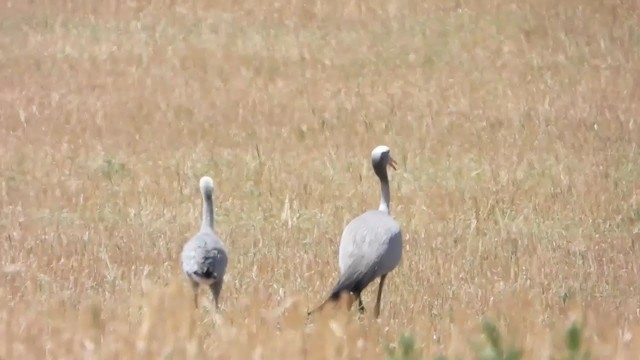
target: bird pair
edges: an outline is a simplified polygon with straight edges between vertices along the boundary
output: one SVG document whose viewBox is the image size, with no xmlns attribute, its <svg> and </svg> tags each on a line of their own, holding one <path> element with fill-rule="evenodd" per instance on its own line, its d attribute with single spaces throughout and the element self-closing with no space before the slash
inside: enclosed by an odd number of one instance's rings
<svg viewBox="0 0 640 360">
<path fill-rule="evenodd" d="M 344 228 L 341 238 L 339 250 L 339 259 L 340 277 L 327 299 L 319 306 L 308 313 L 309 315 L 323 309 L 328 303 L 337 303 L 345 292 L 348 296 L 348 308 L 357 300 L 359 313 L 365 312 L 360 293 L 375 279 L 380 278 L 374 313 L 375 318 L 379 317 L 382 291 L 387 275 L 398 266 L 402 256 L 402 236 L 400 226 L 390 215 L 390 192 L 387 166 L 396 169 L 396 163 L 390 154 L 390 147 L 381 145 L 374 148 L 371 154 L 372 167 L 381 184 L 381 197 L 378 210 L 369 210 L 355 218 Z M 194 303 L 197 308 L 197 290 L 200 284 L 210 286 L 215 306 L 219 309 L 219 296 L 222 288 L 228 260 L 226 249 L 222 241 L 215 234 L 213 224 L 214 220 L 213 199 L 213 180 L 206 176 L 200 179 L 200 188 L 203 200 L 202 223 L 200 231 L 185 244 L 181 256 L 183 271 L 190 280 L 194 291 Z"/>
</svg>

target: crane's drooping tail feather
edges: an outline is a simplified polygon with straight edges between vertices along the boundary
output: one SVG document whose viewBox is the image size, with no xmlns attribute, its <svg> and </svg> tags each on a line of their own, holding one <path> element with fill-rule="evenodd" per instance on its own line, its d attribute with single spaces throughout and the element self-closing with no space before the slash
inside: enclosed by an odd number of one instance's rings
<svg viewBox="0 0 640 360">
<path fill-rule="evenodd" d="M 355 302 L 356 298 L 355 294 L 348 292 L 344 291 L 336 294 L 338 295 L 333 295 L 327 298 L 323 303 L 312 310 L 307 312 L 308 316 L 313 314 L 324 309 L 328 304 L 338 304 L 336 305 L 344 304 L 348 311 Z"/>
<path fill-rule="evenodd" d="M 216 280 L 218 279 L 218 275 L 215 273 L 213 269 L 209 268 L 208 268 L 201 272 L 199 271 L 195 271 L 193 274 L 198 277 L 205 279 Z"/>
<path fill-rule="evenodd" d="M 330 296 L 320 305 L 316 308 L 308 312 L 309 315 L 322 310 L 327 304 L 334 303 L 341 303 L 346 296 L 345 302 L 347 309 L 350 309 L 356 299 L 360 299 L 360 294 L 368 284 L 364 277 L 360 276 L 356 277 L 346 276 L 340 279 L 331 292 Z"/>
</svg>

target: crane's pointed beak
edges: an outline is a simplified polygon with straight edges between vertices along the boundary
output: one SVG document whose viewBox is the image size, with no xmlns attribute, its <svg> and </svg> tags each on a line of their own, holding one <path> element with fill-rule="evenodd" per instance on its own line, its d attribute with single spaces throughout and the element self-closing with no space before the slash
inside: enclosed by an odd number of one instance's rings
<svg viewBox="0 0 640 360">
<path fill-rule="evenodd" d="M 397 163 L 393 158 L 389 157 L 388 166 L 389 166 L 395 170 L 396 170 L 398 169 L 396 167 Z"/>
</svg>

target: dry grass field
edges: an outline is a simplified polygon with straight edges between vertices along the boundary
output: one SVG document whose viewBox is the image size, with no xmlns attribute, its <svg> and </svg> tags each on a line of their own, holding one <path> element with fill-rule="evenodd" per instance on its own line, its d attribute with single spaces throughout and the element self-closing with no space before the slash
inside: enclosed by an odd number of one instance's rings
<svg viewBox="0 0 640 360">
<path fill-rule="evenodd" d="M 583 328 L 584 347 L 594 359 L 640 359 L 640 3 L 632 0 L 518 0 L 466 1 L 407 0 L 205 1 L 136 0 L 124 1 L 38 0 L 0 3 L 0 359 L 384 359 L 403 334 L 412 334 L 419 358 L 476 359 L 476 347 L 488 343 L 481 330 L 482 318 L 492 319 L 506 344 L 522 350 L 524 359 L 560 359 L 568 355 L 563 339 L 572 322 Z M 379 186 L 370 166 L 369 153 L 378 143 L 390 146 L 400 168 L 391 174 L 392 212 L 404 229 L 403 263 L 387 278 L 380 320 L 371 318 L 377 282 L 365 291 L 366 315 L 331 310 L 307 320 L 306 311 L 324 300 L 338 276 L 338 240 L 344 224 L 364 210 L 378 207 Z M 214 312 L 208 291 L 200 289 L 201 307 L 194 311 L 188 285 L 178 265 L 182 244 L 199 229 L 201 204 L 197 180 L 204 174 L 215 179 L 216 228 L 229 247 L 230 259 L 220 313 Z"/>
</svg>

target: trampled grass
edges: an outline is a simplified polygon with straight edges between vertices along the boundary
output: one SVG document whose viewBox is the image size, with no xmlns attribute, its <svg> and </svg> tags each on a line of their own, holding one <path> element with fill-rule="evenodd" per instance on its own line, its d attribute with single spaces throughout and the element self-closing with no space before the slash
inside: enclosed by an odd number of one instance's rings
<svg viewBox="0 0 640 360">
<path fill-rule="evenodd" d="M 227 359 L 379 359 L 404 357 L 397 347 L 412 346 L 418 358 L 476 358 L 485 318 L 492 319 L 501 333 L 502 347 L 522 350 L 524 359 L 571 358 L 565 345 L 571 324 L 580 324 L 581 346 L 596 359 L 635 359 L 640 353 L 640 249 L 640 10 L 634 1 L 384 1 L 92 1 L 3 2 L 0 12 L 0 233 L 3 242 L 0 251 L 0 358 Z M 387 278 L 380 321 L 338 311 L 306 320 L 305 311 L 321 302 L 337 279 L 337 242 L 345 222 L 378 203 L 378 185 L 370 167 L 369 152 L 377 144 L 387 144 L 401 167 L 391 174 L 393 214 L 404 228 L 403 263 Z M 184 242 L 198 229 L 200 213 L 198 178 L 207 173 L 216 180 L 216 228 L 229 247 L 230 261 L 219 314 L 214 313 L 207 293 L 201 291 L 202 309 L 192 310 L 188 285 L 179 270 L 179 252 Z M 365 293 L 365 307 L 373 310 L 374 286 Z"/>
</svg>

